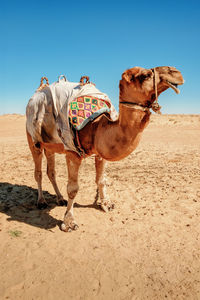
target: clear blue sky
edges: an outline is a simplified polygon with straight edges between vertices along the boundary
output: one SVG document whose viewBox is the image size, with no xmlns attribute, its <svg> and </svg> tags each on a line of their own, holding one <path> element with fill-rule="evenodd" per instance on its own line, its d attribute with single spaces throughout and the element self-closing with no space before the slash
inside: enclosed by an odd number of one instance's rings
<svg viewBox="0 0 200 300">
<path fill-rule="evenodd" d="M 124 1 L 86 1 L 69 1 L 65 0 L 53 1 L 14 1 L 1 1 L 0 10 L 0 114 L 9 113 L 19 113 L 24 114 L 27 102 L 39 85 L 41 76 L 47 76 L 50 82 L 55 82 L 59 74 L 65 74 L 68 80 L 77 82 L 82 75 L 88 75 L 100 90 L 108 94 L 114 105 L 118 108 L 118 84 L 122 73 L 125 69 L 136 66 L 147 68 L 166 65 L 177 67 L 182 73 L 186 82 L 181 88 L 181 94 L 177 96 L 171 88 L 159 97 L 163 113 L 200 113 L 200 94 L 199 90 L 200 82 L 200 1 L 187 0 L 165 1 L 136 1 L 132 0 Z"/>
</svg>

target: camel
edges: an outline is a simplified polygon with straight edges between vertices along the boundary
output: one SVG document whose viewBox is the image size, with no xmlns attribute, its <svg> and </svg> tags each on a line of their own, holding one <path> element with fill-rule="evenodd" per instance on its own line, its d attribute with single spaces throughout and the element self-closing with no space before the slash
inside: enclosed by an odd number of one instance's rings
<svg viewBox="0 0 200 300">
<path fill-rule="evenodd" d="M 65 200 L 63 198 L 57 186 L 55 174 L 55 153 L 62 153 L 66 155 L 66 159 L 68 171 L 67 195 L 68 194 L 67 208 L 61 228 L 65 232 L 76 230 L 78 226 L 75 220 L 73 210 L 74 200 L 79 188 L 78 183 L 78 174 L 81 163 L 84 158 L 93 155 L 95 156 L 97 194 L 96 201 L 99 199 L 101 209 L 106 212 L 114 208 L 106 193 L 106 180 L 104 174 L 106 161 L 117 161 L 126 157 L 135 150 L 139 143 L 143 131 L 149 123 L 151 113 L 150 108 L 159 113 L 160 107 L 157 102 L 158 96 L 170 87 L 177 93 L 179 93 L 178 85 L 185 83 L 180 71 L 173 67 L 162 66 L 150 69 L 136 67 L 126 70 L 122 75 L 119 85 L 120 92 L 119 95 L 119 116 L 116 121 L 112 121 L 107 114 L 103 114 L 93 121 L 89 122 L 85 127 L 78 132 L 79 138 L 79 143 L 85 154 L 84 156 L 72 151 L 65 150 L 63 143 L 54 143 L 42 141 L 35 143 L 27 129 L 27 136 L 28 142 L 33 158 L 35 165 L 35 179 L 38 185 L 38 199 L 37 204 L 38 208 L 45 208 L 47 204 L 43 196 L 42 189 L 42 177 L 41 166 L 43 150 L 47 160 L 47 174 L 54 188 L 57 198 L 58 204 L 63 205 Z M 52 121 L 54 117 L 52 111 L 52 119 Z M 49 131 L 48 136 L 52 134 Z"/>
</svg>

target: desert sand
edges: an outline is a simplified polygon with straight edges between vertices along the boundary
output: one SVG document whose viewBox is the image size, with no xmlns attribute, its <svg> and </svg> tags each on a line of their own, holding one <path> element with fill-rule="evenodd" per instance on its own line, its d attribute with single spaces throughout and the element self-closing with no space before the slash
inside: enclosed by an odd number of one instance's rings
<svg viewBox="0 0 200 300">
<path fill-rule="evenodd" d="M 0 117 L 0 276 L 0 299 L 105 299 L 112 300 L 125 299 L 200 299 L 200 115 L 152 115 L 151 122 L 144 132 L 143 137 L 137 149 L 127 158 L 118 162 L 108 163 L 106 172 L 108 180 L 107 191 L 116 208 L 107 214 L 93 206 L 96 191 L 95 180 L 94 157 L 86 158 L 81 167 L 79 180 L 80 186 L 74 211 L 79 227 L 77 231 L 66 233 L 59 230 L 66 208 L 55 206 L 55 197 L 53 189 L 46 175 L 46 161 L 43 159 L 43 189 L 49 204 L 48 209 L 41 211 L 36 209 L 37 187 L 34 177 L 34 164 L 26 141 L 25 128 L 25 115 L 5 115 Z M 56 155 L 57 181 L 61 191 L 66 199 L 67 172 L 64 155 Z"/>
</svg>

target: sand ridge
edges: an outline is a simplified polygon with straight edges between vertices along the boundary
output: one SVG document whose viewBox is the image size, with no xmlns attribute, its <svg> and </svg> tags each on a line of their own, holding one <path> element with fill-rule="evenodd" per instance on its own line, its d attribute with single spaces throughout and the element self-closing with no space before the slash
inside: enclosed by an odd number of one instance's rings
<svg viewBox="0 0 200 300">
<path fill-rule="evenodd" d="M 56 206 L 54 191 L 46 175 L 46 163 L 43 159 L 43 187 L 45 197 L 49 203 L 48 209 L 39 212 L 34 205 L 37 198 L 37 185 L 34 179 L 34 164 L 26 141 L 25 126 L 25 115 L 5 115 L 0 117 L 0 242 L 1 248 L 0 263 L 1 267 L 0 280 L 0 299 L 146 299 L 200 299 L 200 184 L 200 115 L 152 115 L 151 122 L 145 130 L 139 146 L 128 158 L 118 162 L 108 163 L 106 171 L 108 182 L 107 190 L 111 199 L 115 204 L 115 210 L 107 214 L 95 208 L 93 204 L 95 197 L 95 174 L 93 157 L 86 159 L 81 166 L 79 181 L 80 189 L 76 199 L 74 212 L 80 230 L 70 233 L 60 232 L 59 225 L 67 208 Z M 61 191 L 66 199 L 67 170 L 64 155 L 56 155 L 57 181 Z"/>
</svg>

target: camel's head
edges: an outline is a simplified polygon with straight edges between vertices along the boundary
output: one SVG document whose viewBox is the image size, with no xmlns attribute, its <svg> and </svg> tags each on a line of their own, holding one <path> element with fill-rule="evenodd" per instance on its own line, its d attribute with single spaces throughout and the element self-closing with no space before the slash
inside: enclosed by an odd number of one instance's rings
<svg viewBox="0 0 200 300">
<path fill-rule="evenodd" d="M 120 102 L 126 102 L 138 104 L 148 107 L 150 107 L 152 103 L 156 100 L 156 93 L 158 97 L 163 91 L 164 91 L 170 87 L 177 93 L 179 93 L 178 85 L 184 84 L 184 80 L 180 72 L 174 67 L 169 67 L 163 66 L 165 67 L 158 67 L 151 69 L 146 69 L 139 67 L 135 67 L 127 70 L 122 74 L 122 78 L 120 81 Z"/>
</svg>

